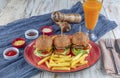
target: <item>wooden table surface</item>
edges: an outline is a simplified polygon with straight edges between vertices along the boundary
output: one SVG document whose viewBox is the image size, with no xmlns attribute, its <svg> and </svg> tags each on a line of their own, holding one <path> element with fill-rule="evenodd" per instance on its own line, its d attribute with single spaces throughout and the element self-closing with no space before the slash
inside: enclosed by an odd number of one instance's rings
<svg viewBox="0 0 120 78">
<path fill-rule="evenodd" d="M 40 15 L 48 13 L 54 11 L 62 9 L 66 9 L 69 8 L 77 2 L 81 0 L 0 0 L 0 25 L 4 25 L 10 22 L 23 18 L 28 18 L 32 16 Z M 115 78 L 107 74 L 106 73 L 103 68 L 102 62 L 101 58 L 95 65 L 89 68 L 82 71 L 71 73 L 57 73 L 45 72 L 41 72 L 38 74 L 30 78 Z M 120 38 L 120 7 L 120 0 L 104 0 L 103 8 L 102 9 L 101 13 L 105 15 L 109 20 L 115 20 L 118 25 L 118 27 L 104 35 L 101 39 L 104 38 L 116 38 L 114 39 Z"/>
</svg>

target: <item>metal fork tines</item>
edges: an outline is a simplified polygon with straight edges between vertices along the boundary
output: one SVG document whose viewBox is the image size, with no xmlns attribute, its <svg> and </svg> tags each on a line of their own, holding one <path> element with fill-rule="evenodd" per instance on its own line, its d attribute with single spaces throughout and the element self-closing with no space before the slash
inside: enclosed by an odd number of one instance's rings
<svg viewBox="0 0 120 78">
<path fill-rule="evenodd" d="M 113 62 L 114 64 L 114 68 L 116 72 L 116 74 L 119 74 L 120 76 L 120 70 L 118 69 L 117 62 L 115 56 L 113 52 L 113 46 L 111 40 L 112 39 L 106 39 L 105 41 L 106 47 L 111 53 Z"/>
</svg>

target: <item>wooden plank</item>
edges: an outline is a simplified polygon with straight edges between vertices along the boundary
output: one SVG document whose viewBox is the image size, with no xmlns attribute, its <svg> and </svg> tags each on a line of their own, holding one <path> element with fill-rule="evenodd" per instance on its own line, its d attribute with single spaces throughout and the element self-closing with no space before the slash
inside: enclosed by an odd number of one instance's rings
<svg viewBox="0 0 120 78">
<path fill-rule="evenodd" d="M 26 6 L 26 11 L 27 15 L 26 13 L 27 17 L 33 16 L 40 15 L 51 12 L 52 10 L 53 12 L 53 6 L 52 1 L 40 0 L 30 0 L 27 7 Z"/>
<path fill-rule="evenodd" d="M 59 6 L 59 2 L 62 0 L 52 0 L 53 4 L 53 11 L 55 11 L 60 10 Z"/>
<path fill-rule="evenodd" d="M 3 24 L 7 24 L 7 23 L 21 18 L 28 17 L 32 16 L 37 15 L 43 14 L 58 10 L 62 9 L 69 8 L 77 2 L 80 0 L 11 0 L 7 5 L 2 12 L 4 14 L 1 14 L 0 18 L 0 22 L 1 26 Z M 96 64 L 92 67 L 83 71 L 81 71 L 73 73 L 67 73 L 69 74 L 63 73 L 56 73 L 58 74 L 54 73 L 46 72 L 41 72 L 38 74 L 32 77 L 33 78 L 91 78 L 89 77 L 94 78 L 112 78 L 111 76 L 107 75 L 103 69 L 101 69 L 101 65 L 102 65 L 101 59 L 100 59 L 97 64 Z M 120 12 L 119 7 L 120 9 L 119 3 L 120 5 L 120 0 L 104 0 L 104 8 L 103 8 L 101 13 L 105 15 L 108 19 L 116 21 L 118 25 L 118 27 L 112 31 L 108 32 L 107 34 L 102 37 L 103 38 L 120 38 Z M 4 6 L 2 5 L 0 5 L 0 6 Z"/>
<path fill-rule="evenodd" d="M 30 17 L 33 9 L 34 4 L 34 0 L 29 0 L 27 3 L 27 5 L 25 9 L 25 14 L 26 12 L 25 17 Z"/>
<path fill-rule="evenodd" d="M 71 8 L 77 1 L 80 1 L 78 0 L 53 0 L 53 4 L 54 10 L 52 11 L 57 11 L 58 10 Z"/>
<path fill-rule="evenodd" d="M 53 5 L 52 1 L 45 0 L 41 0 L 39 7 L 36 12 L 37 12 L 37 15 L 45 14 L 50 12 L 53 11 L 53 7 L 52 9 Z"/>
<path fill-rule="evenodd" d="M 70 8 L 78 2 L 81 2 L 81 0 L 68 0 L 67 4 L 68 8 Z"/>
<path fill-rule="evenodd" d="M 96 72 L 95 72 L 98 78 L 114 78 L 112 76 L 106 73 L 104 69 L 103 64 L 102 58 L 100 58 L 99 62 L 98 62 L 95 64 L 96 66 L 95 65 L 96 69 L 95 67 Z"/>
<path fill-rule="evenodd" d="M 0 12 L 2 12 L 2 11 L 7 4 L 9 2 L 6 0 L 0 0 Z"/>
<path fill-rule="evenodd" d="M 68 5 L 67 3 L 68 8 L 70 8 L 78 2 L 82 0 L 68 0 Z"/>
<path fill-rule="evenodd" d="M 53 77 L 58 78 L 69 78 L 70 73 L 55 73 L 55 76 Z"/>
<path fill-rule="evenodd" d="M 32 78 L 40 78 L 40 73 L 37 74 L 31 77 Z"/>
<path fill-rule="evenodd" d="M 115 38 L 120 38 L 120 11 L 119 10 L 120 6 L 118 5 L 108 5 L 106 9 L 105 9 L 107 14 L 109 18 L 110 19 L 114 21 L 118 24 L 118 27 L 113 30 L 113 32 L 115 36 Z"/>
<path fill-rule="evenodd" d="M 114 36 L 113 31 L 111 31 L 107 33 L 102 37 L 101 40 L 102 38 L 115 38 L 115 36 Z M 103 6 L 103 10 L 102 10 L 103 12 L 102 13 L 104 13 L 105 16 L 106 16 L 107 19 L 109 19 L 109 17 L 106 11 L 106 9 L 105 6 Z M 105 4 L 104 4 L 105 5 Z"/>
<path fill-rule="evenodd" d="M 41 78 L 54 78 L 55 74 L 54 76 L 55 73 L 48 72 L 44 71 L 42 76 L 40 72 Z M 39 78 L 39 77 L 38 76 L 38 78 Z"/>
<path fill-rule="evenodd" d="M 90 69 L 86 69 L 78 72 L 75 72 L 75 74 L 74 78 L 87 78 L 91 77 L 92 78 L 90 75 L 89 70 L 90 72 Z M 87 75 L 84 75 L 85 74 Z"/>
<path fill-rule="evenodd" d="M 25 7 L 27 6 L 27 1 L 29 0 L 11 0 L 4 9 L 2 15 L 0 17 L 0 25 L 3 25 L 18 19 L 23 18 L 25 14 L 24 15 L 25 11 Z M 18 10 L 18 8 L 19 8 L 19 9 Z"/>
<path fill-rule="evenodd" d="M 44 74 L 44 72 L 40 72 L 40 76 L 37 78 L 43 78 Z"/>
<path fill-rule="evenodd" d="M 75 77 L 75 73 L 70 73 L 69 77 L 70 75 L 70 78 L 74 78 Z"/>
</svg>

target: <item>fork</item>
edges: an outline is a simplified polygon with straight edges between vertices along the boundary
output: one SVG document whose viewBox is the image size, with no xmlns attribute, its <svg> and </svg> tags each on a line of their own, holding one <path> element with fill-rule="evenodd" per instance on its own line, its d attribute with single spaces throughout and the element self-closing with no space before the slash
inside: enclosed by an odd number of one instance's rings
<svg viewBox="0 0 120 78">
<path fill-rule="evenodd" d="M 116 72 L 116 74 L 120 75 L 120 70 L 118 69 L 117 62 L 114 55 L 113 50 L 113 46 L 111 40 L 112 39 L 106 39 L 105 41 L 106 47 L 111 53 L 113 62 L 114 64 L 114 68 Z"/>
</svg>

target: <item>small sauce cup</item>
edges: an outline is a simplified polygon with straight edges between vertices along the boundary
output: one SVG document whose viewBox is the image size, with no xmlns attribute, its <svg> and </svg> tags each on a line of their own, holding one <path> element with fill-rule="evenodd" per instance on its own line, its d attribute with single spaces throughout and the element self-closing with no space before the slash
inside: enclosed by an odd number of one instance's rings
<svg viewBox="0 0 120 78">
<path fill-rule="evenodd" d="M 10 48 L 5 49 L 3 53 L 4 58 L 10 60 L 17 58 L 19 55 L 19 50 L 18 49 L 14 47 L 10 47 Z"/>
<path fill-rule="evenodd" d="M 39 32 L 35 29 L 30 29 L 25 32 L 25 37 L 28 39 L 35 39 L 39 36 Z"/>
<path fill-rule="evenodd" d="M 52 26 L 44 26 L 40 28 L 40 32 L 43 34 L 48 35 L 52 35 L 53 34 L 53 30 Z"/>
<path fill-rule="evenodd" d="M 13 47 L 20 48 L 24 47 L 26 45 L 26 41 L 25 38 L 17 38 L 13 40 L 12 43 Z"/>
</svg>

